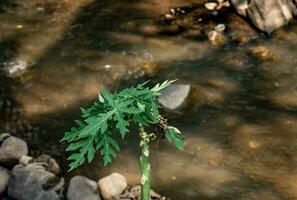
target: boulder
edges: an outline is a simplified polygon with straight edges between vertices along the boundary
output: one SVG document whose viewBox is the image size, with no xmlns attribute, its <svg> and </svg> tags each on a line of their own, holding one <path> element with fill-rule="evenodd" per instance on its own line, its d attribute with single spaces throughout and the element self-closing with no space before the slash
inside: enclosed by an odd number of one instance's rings
<svg viewBox="0 0 297 200">
<path fill-rule="evenodd" d="M 276 29 L 282 26 L 287 24 L 297 13 L 297 9 L 294 4 L 292 0 L 235 0 L 230 0 L 233 6 L 237 12 L 243 16 L 248 18 L 256 27 L 265 32 L 270 33 Z"/>
<path fill-rule="evenodd" d="M 127 186 L 127 182 L 125 178 L 125 177 L 120 174 L 116 173 L 112 173 L 112 174 L 103 178 L 98 181 L 99 188 L 101 192 L 103 198 L 107 200 L 116 198 L 116 197 L 122 193 Z"/>
<path fill-rule="evenodd" d="M 6 189 L 7 187 L 10 175 L 10 173 L 7 169 L 0 167 L 0 197 Z"/>
<path fill-rule="evenodd" d="M 85 177 L 81 176 L 74 176 L 70 181 L 67 193 L 67 200 L 98 200 L 102 199 L 100 197 L 98 186 L 96 182 L 89 179 Z"/>
<path fill-rule="evenodd" d="M 28 148 L 26 142 L 18 138 L 11 136 L 7 136 L 9 137 L 5 137 L 0 147 L 0 165 L 7 167 L 11 167 L 19 162 L 19 159 L 23 156 L 28 154 Z M 2 138 L 2 134 L 0 137 L 1 138 Z"/>
<path fill-rule="evenodd" d="M 35 163 L 33 163 L 26 166 L 21 165 L 17 165 L 13 168 L 11 176 L 9 180 L 8 187 L 8 196 L 13 199 L 18 200 L 61 200 L 61 194 L 63 191 L 64 183 L 64 179 L 56 177 L 53 173 L 46 171 L 44 167 Z"/>
<path fill-rule="evenodd" d="M 166 88 L 161 91 L 162 94 L 160 96 L 158 100 L 159 100 L 160 104 L 166 108 L 173 110 L 178 108 L 184 103 L 188 96 L 189 95 L 191 86 L 187 84 L 175 84 Z"/>
</svg>

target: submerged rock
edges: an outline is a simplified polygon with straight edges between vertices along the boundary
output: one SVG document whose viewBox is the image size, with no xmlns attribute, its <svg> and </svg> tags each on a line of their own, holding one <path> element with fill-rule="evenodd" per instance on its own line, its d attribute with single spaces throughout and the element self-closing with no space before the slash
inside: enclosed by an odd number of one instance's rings
<svg viewBox="0 0 297 200">
<path fill-rule="evenodd" d="M 0 167 L 0 197 L 2 193 L 6 190 L 10 176 L 10 172 L 7 169 Z"/>
<path fill-rule="evenodd" d="M 64 183 L 64 179 L 56 177 L 53 173 L 46 171 L 44 167 L 34 163 L 26 166 L 16 165 L 13 169 L 11 177 L 8 184 L 8 196 L 13 199 L 18 200 L 61 200 L 60 194 L 63 190 Z"/>
<path fill-rule="evenodd" d="M 6 137 L 0 147 L 0 165 L 8 167 L 11 167 L 19 162 L 19 159 L 23 156 L 28 154 L 28 148 L 26 142 L 25 142 L 21 139 L 11 136 L 10 137 Z"/>
<path fill-rule="evenodd" d="M 112 173 L 112 174 L 103 178 L 98 181 L 99 188 L 101 192 L 103 198 L 108 200 L 111 199 L 115 198 L 122 193 L 127 186 L 127 182 L 125 178 L 125 177 L 120 174 L 116 173 Z"/>
<path fill-rule="evenodd" d="M 191 86 L 187 84 L 175 84 L 166 88 L 161 91 L 162 94 L 160 95 L 159 100 L 160 104 L 166 108 L 173 110 L 179 108 L 186 100 L 189 94 Z"/>
<path fill-rule="evenodd" d="M 99 200 L 101 199 L 100 196 L 97 183 L 85 177 L 81 176 L 74 176 L 70 181 L 67 193 L 67 200 Z"/>
<path fill-rule="evenodd" d="M 237 11 L 240 15 L 247 17 L 256 27 L 265 32 L 270 33 L 274 30 L 282 26 L 287 24 L 297 13 L 297 9 L 294 4 L 292 0 L 249 0 L 251 1 L 245 0 L 230 0 L 233 6 Z"/>
<path fill-rule="evenodd" d="M 215 30 L 211 31 L 208 34 L 208 38 L 210 42 L 214 45 L 222 45 L 226 43 L 227 41 L 227 39 L 222 32 L 219 32 Z"/>
<path fill-rule="evenodd" d="M 273 61 L 278 58 L 277 57 L 268 47 L 264 46 L 256 46 L 258 47 L 254 47 L 250 48 L 248 54 L 252 57 L 258 60 L 264 62 Z"/>
<path fill-rule="evenodd" d="M 17 59 L 4 63 L 5 67 L 4 68 L 5 71 L 12 75 L 13 74 L 15 74 L 22 71 L 26 70 L 30 65 L 28 62 L 19 58 L 15 58 Z M 21 28 L 21 25 L 19 25 L 19 28 Z M 18 26 L 17 27 L 18 29 Z"/>
</svg>

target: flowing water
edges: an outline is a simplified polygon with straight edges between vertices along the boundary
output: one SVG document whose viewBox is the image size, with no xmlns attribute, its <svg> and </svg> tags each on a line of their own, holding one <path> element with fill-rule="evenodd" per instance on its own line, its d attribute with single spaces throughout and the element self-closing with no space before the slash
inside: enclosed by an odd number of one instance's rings
<svg viewBox="0 0 297 200">
<path fill-rule="evenodd" d="M 190 4 L 195 1 L 177 0 L 99 0 L 24 0 L 20 1 L 2 0 L 0 4 L 0 66 L 2 70 L 0 77 L 0 106 L 1 110 L 0 131 L 9 131 L 23 138 L 29 143 L 32 155 L 43 153 L 52 154 L 65 168 L 66 164 L 65 146 L 58 143 L 64 132 L 73 125 L 72 120 L 79 118 L 79 107 L 87 105 L 97 97 L 101 84 L 113 90 L 151 79 L 154 82 L 170 79 L 178 79 L 180 83 L 190 84 L 193 91 L 186 109 L 180 112 L 166 113 L 172 123 L 182 130 L 186 138 L 185 151 L 181 153 L 164 141 L 159 148 L 152 149 L 153 189 L 175 200 L 186 199 L 252 199 L 274 200 L 297 199 L 297 64 L 297 25 L 292 24 L 271 37 L 263 36 L 243 44 L 230 43 L 222 46 L 211 45 L 209 41 L 192 39 L 178 35 L 157 34 L 155 21 L 160 15 L 166 13 L 172 7 Z M 110 167 L 103 167 L 101 157 L 91 163 L 65 176 L 71 177 L 76 174 L 83 174 L 95 180 L 112 172 L 119 172 L 126 176 L 130 184 L 139 183 L 138 156 L 138 137 L 132 132 L 126 142 L 121 142 L 121 151 Z"/>
</svg>

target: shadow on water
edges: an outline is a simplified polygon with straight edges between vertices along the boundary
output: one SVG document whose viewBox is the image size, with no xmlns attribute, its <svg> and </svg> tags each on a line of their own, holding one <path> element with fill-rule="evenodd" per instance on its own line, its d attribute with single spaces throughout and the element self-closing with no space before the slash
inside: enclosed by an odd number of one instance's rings
<svg viewBox="0 0 297 200">
<path fill-rule="evenodd" d="M 59 4 L 52 0 L 45 3 L 32 1 L 27 4 L 28 8 L 17 12 L 5 11 L 1 18 L 12 25 L 5 34 L 1 33 L 0 51 L 5 50 L 0 59 L 2 63 L 16 56 L 33 64 L 28 71 L 16 78 L 18 83 L 11 82 L 12 78 L 1 78 L 1 83 L 12 84 L 15 88 L 10 92 L 14 102 L 20 104 L 21 110 L 16 112 L 16 119 L 7 126 L 2 126 L 1 130 L 11 131 L 24 137 L 31 147 L 33 155 L 44 153 L 51 154 L 61 162 L 65 171 L 66 166 L 64 145 L 58 143 L 64 132 L 73 125 L 72 121 L 79 117 L 79 106 L 87 105 L 96 98 L 102 84 L 113 90 L 149 79 L 153 82 L 177 78 L 182 83 L 191 84 L 195 94 L 190 101 L 200 109 L 190 110 L 190 114 L 174 115 L 167 113 L 172 123 L 181 128 L 187 138 L 184 152 L 180 152 L 164 142 L 157 151 L 153 148 L 152 164 L 154 180 L 153 184 L 156 190 L 174 199 L 297 199 L 296 186 L 297 179 L 296 134 L 297 121 L 296 110 L 297 106 L 296 83 L 296 25 L 292 25 L 285 34 L 277 33 L 273 38 L 257 40 L 243 45 L 231 44 L 215 47 L 204 41 L 190 40 L 184 37 L 160 35 L 154 34 L 156 18 L 162 13 L 168 12 L 168 8 L 185 4 L 185 1 L 144 1 L 94 1 L 80 0 L 72 4 L 66 2 Z M 95 179 L 114 171 L 124 174 L 132 185 L 139 182 L 138 163 L 138 143 L 133 132 L 128 136 L 129 143 L 122 141 L 120 154 L 111 166 L 103 168 L 100 158 L 66 176 L 70 176 L 80 173 Z M 44 15 L 41 21 L 30 19 L 45 9 L 50 14 Z M 5 12 L 23 16 L 23 21 L 14 20 L 6 16 Z M 25 14 L 32 8 L 36 9 L 33 13 Z M 7 27 L 1 24 L 0 28 Z"/>
</svg>

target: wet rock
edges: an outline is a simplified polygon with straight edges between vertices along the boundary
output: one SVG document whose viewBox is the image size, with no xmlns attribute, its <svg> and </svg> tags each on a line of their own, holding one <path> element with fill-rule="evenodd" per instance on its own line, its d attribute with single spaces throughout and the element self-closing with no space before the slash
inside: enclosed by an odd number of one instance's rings
<svg viewBox="0 0 297 200">
<path fill-rule="evenodd" d="M 101 199 L 100 196 L 97 183 L 94 181 L 88 179 L 88 178 L 81 176 L 74 176 L 70 181 L 67 193 L 67 200 L 99 200 Z"/>
<path fill-rule="evenodd" d="M 226 43 L 227 42 L 227 38 L 225 37 L 223 33 L 213 30 L 214 31 L 210 31 L 208 34 L 208 38 L 210 42 L 214 45 L 222 45 Z"/>
<path fill-rule="evenodd" d="M 139 185 L 135 186 L 128 186 L 124 191 L 122 194 L 115 198 L 115 200 L 140 200 L 141 198 L 141 186 Z M 150 191 L 151 199 L 154 200 L 166 200 L 167 198 L 158 194 L 152 190 Z"/>
<path fill-rule="evenodd" d="M 28 62 L 19 58 L 15 58 L 17 59 L 4 63 L 4 66 L 5 64 L 4 70 L 10 74 L 15 74 L 17 73 L 25 70 L 30 66 Z M 19 29 L 22 28 L 22 25 L 19 25 L 15 28 Z"/>
<path fill-rule="evenodd" d="M 2 166 L 11 167 L 19 162 L 19 159 L 23 156 L 28 154 L 28 148 L 26 143 L 22 140 L 18 138 L 12 136 L 5 139 L 4 140 L 0 147 L 0 163 Z"/>
<path fill-rule="evenodd" d="M 220 33 L 225 31 L 226 27 L 226 25 L 224 24 L 219 24 L 215 27 L 215 31 Z"/>
<path fill-rule="evenodd" d="M 50 156 L 45 154 L 43 154 L 39 156 L 36 161 L 37 163 L 41 163 L 45 165 L 46 166 L 48 171 L 53 173 L 57 175 L 59 175 L 61 171 L 60 167 L 56 160 Z"/>
<path fill-rule="evenodd" d="M 248 54 L 252 57 L 260 61 L 266 62 L 275 60 L 277 57 L 268 47 L 262 46 L 256 46 L 258 47 L 254 47 L 250 48 Z"/>
<path fill-rule="evenodd" d="M 187 84 L 175 84 L 166 88 L 161 91 L 162 94 L 160 96 L 158 100 L 159 100 L 160 104 L 166 108 L 173 110 L 179 108 L 186 100 L 189 94 L 191 86 Z"/>
<path fill-rule="evenodd" d="M 56 177 L 53 173 L 46 171 L 44 167 L 34 163 L 26 166 L 16 165 L 13 169 L 11 177 L 8 184 L 8 196 L 13 199 L 18 200 L 61 200 L 61 194 L 63 190 L 64 183 L 64 179 Z"/>
<path fill-rule="evenodd" d="M 125 177 L 120 174 L 116 173 L 112 173 L 112 174 L 103 178 L 98 181 L 99 188 L 104 199 L 112 199 L 116 197 L 122 193 L 127 186 L 127 182 L 125 178 Z"/>
<path fill-rule="evenodd" d="M 10 175 L 10 173 L 7 169 L 0 167 L 0 197 L 2 193 L 6 190 L 8 183 Z"/>
<path fill-rule="evenodd" d="M 293 4 L 292 0 L 250 0 L 252 1 L 244 0 L 230 0 L 233 6 L 237 11 L 240 15 L 247 17 L 256 27 L 265 32 L 270 33 L 274 30 L 282 26 L 287 24 L 297 13 L 297 9 Z"/>
</svg>

